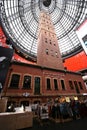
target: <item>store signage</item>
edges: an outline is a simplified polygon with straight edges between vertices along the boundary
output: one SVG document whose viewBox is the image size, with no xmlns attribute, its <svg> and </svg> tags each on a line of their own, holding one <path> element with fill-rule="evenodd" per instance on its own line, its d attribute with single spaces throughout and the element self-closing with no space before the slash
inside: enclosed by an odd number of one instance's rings
<svg viewBox="0 0 87 130">
<path fill-rule="evenodd" d="M 52 78 L 55 77 L 60 78 L 64 78 L 66 76 L 64 74 L 60 73 L 50 73 L 44 72 L 44 75 L 48 76 Z"/>
</svg>

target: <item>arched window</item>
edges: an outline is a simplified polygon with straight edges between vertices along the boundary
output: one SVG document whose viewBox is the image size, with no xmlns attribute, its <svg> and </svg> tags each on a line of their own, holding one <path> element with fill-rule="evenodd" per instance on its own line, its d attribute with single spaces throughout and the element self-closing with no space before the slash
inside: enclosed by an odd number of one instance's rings
<svg viewBox="0 0 87 130">
<path fill-rule="evenodd" d="M 40 77 L 35 77 L 35 79 L 34 84 L 35 82 L 34 87 L 34 94 L 39 95 L 40 93 Z"/>
<path fill-rule="evenodd" d="M 74 88 L 73 83 L 70 79 L 69 82 L 69 86 L 72 91 Z"/>
<path fill-rule="evenodd" d="M 9 87 L 12 88 L 18 88 L 19 86 L 20 75 L 18 74 L 12 74 L 11 81 Z"/>
<path fill-rule="evenodd" d="M 28 75 L 24 76 L 23 87 L 25 89 L 30 89 L 31 87 L 31 76 L 26 76 Z"/>
<path fill-rule="evenodd" d="M 64 80 L 61 80 L 62 91 L 63 90 L 65 90 L 65 85 Z"/>
<path fill-rule="evenodd" d="M 50 78 L 47 78 L 47 90 L 50 90 L 51 88 Z"/>
<path fill-rule="evenodd" d="M 54 79 L 54 89 L 57 90 L 58 90 L 58 86 L 57 79 Z"/>
</svg>

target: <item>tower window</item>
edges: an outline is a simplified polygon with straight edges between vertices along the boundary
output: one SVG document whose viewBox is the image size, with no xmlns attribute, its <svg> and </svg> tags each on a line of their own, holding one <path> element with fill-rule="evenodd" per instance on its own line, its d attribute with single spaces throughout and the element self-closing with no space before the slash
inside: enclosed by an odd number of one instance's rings
<svg viewBox="0 0 87 130">
<path fill-rule="evenodd" d="M 51 40 L 50 39 L 50 44 L 52 44 Z"/>
<path fill-rule="evenodd" d="M 47 43 L 47 38 L 45 38 L 45 42 Z"/>
<path fill-rule="evenodd" d="M 51 56 L 54 56 L 53 51 L 52 49 L 51 52 Z"/>
<path fill-rule="evenodd" d="M 48 49 L 46 49 L 46 53 L 48 56 L 49 52 L 48 54 Z"/>
<path fill-rule="evenodd" d="M 56 46 L 55 42 L 54 45 L 55 46 Z"/>
<path fill-rule="evenodd" d="M 45 33 L 46 35 L 46 30 Z"/>
<path fill-rule="evenodd" d="M 58 58 L 58 54 L 59 53 L 55 52 L 56 57 Z"/>
</svg>

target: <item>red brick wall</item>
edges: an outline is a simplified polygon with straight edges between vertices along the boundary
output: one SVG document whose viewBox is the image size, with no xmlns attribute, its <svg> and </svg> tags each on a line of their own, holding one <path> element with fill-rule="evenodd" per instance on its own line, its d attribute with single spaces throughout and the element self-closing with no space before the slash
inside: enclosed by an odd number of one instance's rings
<svg viewBox="0 0 87 130">
<path fill-rule="evenodd" d="M 71 95 L 76 94 L 76 90 L 75 89 L 73 90 L 70 89 L 68 81 L 70 80 L 74 82 L 74 81 L 81 82 L 83 86 L 84 89 L 83 90 L 79 89 L 80 91 L 80 93 L 86 93 L 87 91 L 85 88 L 84 82 L 83 81 L 81 77 L 81 75 L 73 74 L 75 73 L 70 73 L 63 71 L 53 70 L 39 67 L 35 65 L 36 66 L 32 65 L 34 66 L 30 65 L 24 64 L 19 63 L 21 64 L 13 64 L 11 67 L 11 71 L 9 70 L 7 78 L 5 85 L 5 87 L 4 91 L 8 93 L 10 96 L 13 92 L 16 95 L 20 93 L 20 95 L 25 92 L 26 92 L 26 91 L 30 93 L 30 95 L 34 95 L 34 77 L 40 77 L 41 81 L 40 88 L 41 86 L 40 91 L 41 89 L 41 95 L 60 95 L 64 94 L 66 95 L 73 94 Z M 20 74 L 20 78 L 19 89 L 10 89 L 8 88 L 9 86 L 11 75 L 12 74 L 15 73 Z M 23 80 L 23 76 L 26 75 L 30 75 L 32 78 L 31 89 L 29 90 L 25 90 L 22 88 Z M 47 90 L 46 87 L 46 78 L 50 78 L 51 82 L 51 90 Z M 58 90 L 54 90 L 54 84 L 53 79 L 57 79 L 58 83 L 59 90 L 58 88 Z M 66 90 L 62 90 L 61 84 L 60 81 L 62 78 L 65 82 L 65 84 Z"/>
</svg>

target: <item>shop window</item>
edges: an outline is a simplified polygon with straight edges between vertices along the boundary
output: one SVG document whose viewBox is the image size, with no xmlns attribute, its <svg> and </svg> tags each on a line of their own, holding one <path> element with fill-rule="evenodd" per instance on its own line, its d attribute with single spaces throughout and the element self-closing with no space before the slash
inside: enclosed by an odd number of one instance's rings
<svg viewBox="0 0 87 130">
<path fill-rule="evenodd" d="M 82 83 L 80 82 L 78 82 L 80 89 L 83 89 Z"/>
<path fill-rule="evenodd" d="M 65 85 L 64 80 L 61 80 L 62 91 L 63 90 L 65 90 Z"/>
<path fill-rule="evenodd" d="M 51 85 L 50 80 L 51 79 L 47 78 L 47 90 L 50 90 L 51 89 Z"/>
<path fill-rule="evenodd" d="M 58 86 L 57 79 L 54 79 L 54 89 L 57 90 L 58 90 Z"/>
<path fill-rule="evenodd" d="M 30 89 L 31 87 L 31 76 L 24 76 L 23 88 L 26 89 Z"/>
<path fill-rule="evenodd" d="M 73 83 L 70 79 L 69 83 L 70 89 L 73 90 L 74 88 Z"/>
<path fill-rule="evenodd" d="M 10 86 L 8 87 L 13 88 L 18 88 L 19 84 L 20 76 L 19 74 L 13 74 L 11 78 Z"/>
</svg>

